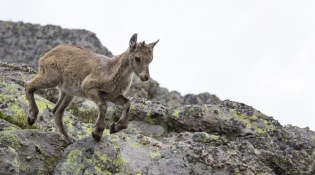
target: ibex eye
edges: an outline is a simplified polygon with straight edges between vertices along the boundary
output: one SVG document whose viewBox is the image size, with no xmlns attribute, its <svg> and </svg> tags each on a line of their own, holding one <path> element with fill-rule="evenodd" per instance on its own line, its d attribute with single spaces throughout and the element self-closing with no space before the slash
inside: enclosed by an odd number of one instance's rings
<svg viewBox="0 0 315 175">
<path fill-rule="evenodd" d="M 135 57 L 135 61 L 138 62 L 140 62 L 140 58 L 139 57 Z"/>
</svg>

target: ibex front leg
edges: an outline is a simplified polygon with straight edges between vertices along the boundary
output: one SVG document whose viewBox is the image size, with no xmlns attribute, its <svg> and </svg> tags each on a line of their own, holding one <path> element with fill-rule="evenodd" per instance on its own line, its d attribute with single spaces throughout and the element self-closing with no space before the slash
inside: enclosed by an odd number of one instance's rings
<svg viewBox="0 0 315 175">
<path fill-rule="evenodd" d="M 107 109 L 107 103 L 103 96 L 103 95 L 99 90 L 95 89 L 92 89 L 86 92 L 86 93 L 89 98 L 90 99 L 95 102 L 96 105 L 98 106 L 99 110 L 98 118 L 95 125 L 96 125 L 96 127 L 94 131 L 92 132 L 92 136 L 95 141 L 100 141 L 101 138 L 104 130 L 105 128 L 105 116 Z"/>
<path fill-rule="evenodd" d="M 122 95 L 119 96 L 112 102 L 123 107 L 123 110 L 122 115 L 117 123 L 113 123 L 111 126 L 110 131 L 110 133 L 114 133 L 118 132 L 123 129 L 126 129 L 128 126 L 128 115 L 130 108 L 130 100 L 125 97 Z"/>
</svg>

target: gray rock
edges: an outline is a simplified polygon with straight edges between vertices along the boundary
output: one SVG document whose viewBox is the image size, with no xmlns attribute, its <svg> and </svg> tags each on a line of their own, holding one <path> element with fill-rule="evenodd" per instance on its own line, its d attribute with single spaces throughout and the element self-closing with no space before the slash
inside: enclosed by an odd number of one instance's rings
<svg viewBox="0 0 315 175">
<path fill-rule="evenodd" d="M 166 131 L 162 126 L 158 125 L 153 125 L 140 121 L 130 121 L 127 129 L 123 130 L 124 133 L 136 135 L 139 134 L 152 137 L 155 138 L 159 138 L 165 134 L 166 134 Z"/>
<path fill-rule="evenodd" d="M 19 155 L 15 149 L 9 146 L 7 146 L 0 144 L 0 158 L 1 156 L 0 163 L 0 170 L 1 174 L 6 175 L 19 175 L 20 173 L 20 168 Z"/>
</svg>

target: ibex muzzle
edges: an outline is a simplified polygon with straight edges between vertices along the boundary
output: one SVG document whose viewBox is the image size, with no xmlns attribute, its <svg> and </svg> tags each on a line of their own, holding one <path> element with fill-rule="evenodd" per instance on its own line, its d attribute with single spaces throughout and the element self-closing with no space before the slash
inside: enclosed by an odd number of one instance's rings
<svg viewBox="0 0 315 175">
<path fill-rule="evenodd" d="M 129 44 L 129 48 L 123 53 L 112 58 L 93 53 L 80 47 L 65 45 L 58 46 L 47 53 L 39 60 L 39 74 L 30 81 L 25 84 L 26 97 L 29 103 L 29 114 L 28 121 L 30 125 L 34 124 L 37 118 L 38 110 L 34 97 L 35 90 L 51 88 L 58 86 L 60 90 L 60 96 L 58 101 L 52 112 L 54 116 L 55 122 L 60 131 L 65 137 L 68 143 L 72 142 L 63 125 L 62 118 L 65 110 L 72 101 L 75 96 L 85 97 L 93 101 L 99 107 L 99 112 L 95 130 L 92 133 L 92 137 L 97 141 L 99 141 L 105 128 L 105 115 L 107 108 L 107 100 L 123 107 L 122 115 L 117 123 L 113 123 L 110 129 L 110 133 L 114 133 L 128 127 L 128 115 L 130 107 L 130 101 L 124 96 L 124 92 L 129 88 L 132 81 L 132 76 L 134 72 L 142 81 L 146 81 L 150 79 L 149 69 L 149 65 L 152 61 L 153 57 L 153 49 L 159 40 L 155 42 L 148 44 L 144 42 L 137 43 L 137 33 L 131 37 Z"/>
</svg>

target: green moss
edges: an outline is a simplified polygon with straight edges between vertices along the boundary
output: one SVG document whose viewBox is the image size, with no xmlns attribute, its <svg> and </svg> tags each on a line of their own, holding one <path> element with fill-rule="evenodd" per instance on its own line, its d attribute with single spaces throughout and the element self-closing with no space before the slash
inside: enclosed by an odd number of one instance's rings
<svg viewBox="0 0 315 175">
<path fill-rule="evenodd" d="M 5 101 L 5 95 L 4 94 L 0 94 L 0 102 Z"/>
<path fill-rule="evenodd" d="M 131 143 L 131 146 L 134 148 L 138 148 L 142 145 L 138 144 L 140 143 L 135 142 Z"/>
<path fill-rule="evenodd" d="M 244 122 L 246 126 L 246 128 L 251 128 L 251 123 L 245 114 L 237 114 L 236 110 L 235 112 L 234 110 L 233 115 L 237 121 L 238 120 Z"/>
<path fill-rule="evenodd" d="M 259 150 L 255 149 L 254 148 L 254 152 L 256 155 L 260 154 Z"/>
<path fill-rule="evenodd" d="M 98 167 L 94 167 L 95 170 L 98 175 L 111 175 L 113 174 L 107 171 L 108 170 L 103 171 L 102 169 Z M 84 174 L 86 174 L 85 172 Z"/>
<path fill-rule="evenodd" d="M 255 114 L 251 116 L 250 119 L 254 121 L 256 121 L 258 118 Z"/>
<path fill-rule="evenodd" d="M 66 126 L 68 130 L 73 130 L 73 125 L 71 121 L 69 116 L 64 116 L 64 123 Z"/>
<path fill-rule="evenodd" d="M 180 118 L 179 117 L 181 110 L 175 110 L 174 112 L 173 110 L 172 117 L 176 118 Z"/>
<path fill-rule="evenodd" d="M 190 112 L 192 116 L 196 117 L 200 115 L 203 111 L 204 110 L 200 107 L 195 105 L 193 107 L 192 105 L 189 109 L 189 113 Z"/>
<path fill-rule="evenodd" d="M 53 109 L 53 105 L 47 100 L 35 94 L 35 98 L 36 102 L 37 105 L 39 110 L 39 114 L 41 114 L 45 109 L 50 108 L 48 109 Z M 21 96 L 23 97 L 21 98 L 26 100 L 26 97 L 25 96 Z"/>
<path fill-rule="evenodd" d="M 118 158 L 108 157 L 108 155 L 101 153 L 97 151 L 95 151 L 93 158 L 95 160 L 94 163 L 95 165 L 94 170 L 96 170 L 97 174 L 101 174 L 103 173 L 108 174 L 112 174 L 106 170 L 108 169 L 112 169 L 114 166 L 116 172 L 122 172 L 126 169 L 123 168 L 123 164 L 127 161 L 124 160 L 118 150 L 116 153 Z"/>
<path fill-rule="evenodd" d="M 41 169 L 39 169 L 38 174 L 44 175 L 49 174 L 53 172 L 59 160 L 59 157 L 51 155 L 44 155 L 43 166 L 43 168 Z"/>
<path fill-rule="evenodd" d="M 121 154 L 118 154 L 117 160 L 113 160 L 115 161 L 113 162 L 116 167 L 116 171 L 120 171 L 124 172 L 125 171 L 125 167 L 123 166 L 126 161 L 122 158 Z"/>
<path fill-rule="evenodd" d="M 98 109 L 85 109 L 80 107 L 74 106 L 76 105 L 72 105 L 66 110 L 68 111 L 82 121 L 82 122 L 87 123 L 95 123 L 97 119 L 98 114 L 98 112 L 99 114 Z"/>
<path fill-rule="evenodd" d="M 8 126 L 8 127 L 3 128 L 3 130 L 12 131 L 20 129 L 20 128 L 12 126 Z"/>
<path fill-rule="evenodd" d="M 146 122 L 152 125 L 153 125 L 157 124 L 156 120 L 149 117 L 148 117 Z"/>
<path fill-rule="evenodd" d="M 30 168 L 29 164 L 28 166 L 26 162 L 21 162 L 20 167 L 19 165 L 19 169 L 23 172 L 24 170 L 24 173 L 27 169 L 31 169 Z"/>
<path fill-rule="evenodd" d="M 155 151 L 151 152 L 150 151 L 150 155 L 151 159 L 153 159 L 157 157 L 160 157 L 160 153 Z"/>
<path fill-rule="evenodd" d="M 15 149 L 19 149 L 21 147 L 20 144 L 20 138 L 16 135 L 14 134 L 10 131 L 4 131 L 0 132 L 0 143 L 9 143 L 11 147 L 13 147 Z"/>
<path fill-rule="evenodd" d="M 193 136 L 193 140 L 196 141 L 206 143 L 211 145 L 212 144 L 221 144 L 221 140 L 220 136 L 212 135 L 209 134 L 205 132 L 195 132 Z"/>
<path fill-rule="evenodd" d="M 111 141 L 115 141 L 114 142 L 118 140 L 119 138 L 117 134 L 113 134 L 112 136 L 111 134 Z"/>
<path fill-rule="evenodd" d="M 67 161 L 65 162 L 65 166 L 69 168 L 67 169 L 72 172 L 77 172 L 76 175 L 80 170 L 80 169 L 79 165 L 78 160 L 82 155 L 82 151 L 78 150 L 79 149 L 75 149 L 73 150 L 69 153 L 67 157 Z"/>
<path fill-rule="evenodd" d="M 85 135 L 91 135 L 94 129 L 94 127 L 92 126 L 82 125 L 82 127 L 83 131 L 87 134 Z M 106 130 L 105 129 L 103 135 L 103 137 L 105 132 L 106 134 Z M 79 138 L 80 139 L 83 139 L 81 138 L 80 137 L 79 135 Z"/>
<path fill-rule="evenodd" d="M 8 122 L 18 126 L 23 129 L 38 129 L 38 126 L 37 125 L 29 126 L 27 121 L 27 117 L 24 113 L 24 111 L 18 111 L 23 113 L 21 114 L 23 115 L 16 115 L 12 116 L 8 115 L 0 114 L 0 118 L 4 119 L 4 120 L 8 121 Z"/>
<path fill-rule="evenodd" d="M 262 134 L 267 132 L 266 131 L 266 130 L 260 128 L 256 128 L 255 131 L 257 131 L 257 132 Z"/>
</svg>

